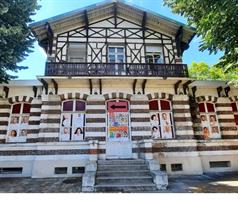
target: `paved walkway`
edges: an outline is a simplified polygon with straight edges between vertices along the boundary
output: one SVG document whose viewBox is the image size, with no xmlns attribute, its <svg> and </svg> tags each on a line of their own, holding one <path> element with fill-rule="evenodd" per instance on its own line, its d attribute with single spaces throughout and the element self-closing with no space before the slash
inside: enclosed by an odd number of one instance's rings
<svg viewBox="0 0 238 200">
<path fill-rule="evenodd" d="M 206 174 L 199 176 L 178 176 L 169 178 L 169 185 L 168 190 L 161 192 L 164 193 L 238 193 L 238 172 L 234 173 L 220 173 Z M 42 179 L 20 178 L 0 178 L 0 192 L 3 193 L 76 193 L 81 192 L 81 186 L 82 182 L 81 178 L 50 178 Z"/>
</svg>

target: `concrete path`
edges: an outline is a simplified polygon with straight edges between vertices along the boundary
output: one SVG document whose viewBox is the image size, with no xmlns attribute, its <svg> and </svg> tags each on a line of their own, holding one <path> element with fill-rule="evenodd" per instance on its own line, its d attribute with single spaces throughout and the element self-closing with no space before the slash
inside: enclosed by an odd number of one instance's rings
<svg viewBox="0 0 238 200">
<path fill-rule="evenodd" d="M 238 172 L 234 172 L 230 173 L 218 173 L 206 174 L 199 176 L 177 176 L 169 177 L 169 185 L 168 190 L 159 192 L 166 193 L 238 193 Z M 51 178 L 41 179 L 19 178 L 0 178 L 0 192 L 3 193 L 76 193 L 81 192 L 81 186 L 82 182 L 81 178 Z"/>
</svg>

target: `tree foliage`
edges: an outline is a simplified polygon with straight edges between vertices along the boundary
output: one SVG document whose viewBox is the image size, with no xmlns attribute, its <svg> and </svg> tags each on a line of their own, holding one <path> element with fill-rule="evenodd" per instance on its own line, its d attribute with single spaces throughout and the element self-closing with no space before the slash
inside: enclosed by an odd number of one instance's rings
<svg viewBox="0 0 238 200">
<path fill-rule="evenodd" d="M 200 45 L 200 51 L 209 50 L 210 53 L 217 53 L 219 50 L 224 52 L 224 54 L 221 58 L 219 63 L 216 64 L 217 67 L 221 67 L 225 69 L 225 71 L 228 69 L 233 69 L 238 67 L 238 4 L 238 0 L 164 0 L 164 4 L 172 8 L 172 11 L 183 16 L 187 18 L 190 25 L 195 27 L 198 35 L 202 37 L 202 41 Z"/>
<path fill-rule="evenodd" d="M 225 73 L 223 72 L 226 71 L 222 68 L 218 68 L 215 66 L 209 66 L 207 63 L 203 62 L 198 63 L 194 62 L 192 62 L 188 69 L 189 71 L 189 75 L 191 78 L 195 78 L 199 80 L 223 80 L 228 82 L 228 84 L 236 86 L 238 86 L 238 68 L 230 70 Z"/>
<path fill-rule="evenodd" d="M 30 53 L 33 46 L 34 39 L 27 25 L 32 22 L 31 16 L 35 14 L 35 12 L 39 7 L 36 0 L 1 0 L 0 3 L 0 82 L 6 82 L 14 76 L 9 75 L 9 71 L 16 72 L 19 70 L 27 68 L 23 66 L 18 66 L 17 63 L 23 61 L 26 56 Z"/>
</svg>

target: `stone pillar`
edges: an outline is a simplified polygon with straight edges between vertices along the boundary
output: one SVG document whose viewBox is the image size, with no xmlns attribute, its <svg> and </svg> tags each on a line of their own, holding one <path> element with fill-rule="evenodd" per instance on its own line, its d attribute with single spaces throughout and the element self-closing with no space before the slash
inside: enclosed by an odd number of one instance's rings
<svg viewBox="0 0 238 200">
<path fill-rule="evenodd" d="M 90 156 L 89 160 L 90 158 L 90 161 L 97 161 L 98 159 L 98 141 L 94 140 L 90 140 L 92 141 L 89 141 Z"/>
<path fill-rule="evenodd" d="M 30 115 L 29 120 L 29 126 L 27 136 L 27 143 L 34 143 L 38 141 L 39 129 L 40 122 L 41 116 L 41 109 L 42 103 L 41 98 L 34 98 L 31 103 Z"/>
<path fill-rule="evenodd" d="M 86 129 L 85 136 L 85 140 L 91 140 L 106 141 L 106 118 L 107 120 L 106 112 L 105 99 L 103 95 L 90 95 L 87 97 L 86 112 L 86 117 L 85 115 L 86 123 L 85 122 Z"/>
<path fill-rule="evenodd" d="M 191 115 L 189 101 L 189 97 L 186 95 L 174 95 L 172 103 L 174 120 L 175 130 L 176 135 L 175 138 L 178 139 L 193 139 L 194 137 L 193 125 Z"/>
<path fill-rule="evenodd" d="M 149 139 L 151 138 L 151 132 L 150 117 L 149 108 L 148 97 L 145 95 L 133 95 L 131 98 L 130 105 L 131 121 L 130 126 L 131 124 L 131 131 L 132 141 L 138 140 Z"/>
<path fill-rule="evenodd" d="M 82 191 L 85 192 L 93 192 L 94 190 L 95 180 L 97 168 L 97 162 L 95 161 L 89 160 L 85 167 L 85 172 L 82 179 Z"/>
<path fill-rule="evenodd" d="M 8 125 L 10 113 L 11 111 L 11 106 L 8 101 L 7 99 L 3 98 L 0 97 L 0 143 L 5 143 L 6 139 Z"/>
<path fill-rule="evenodd" d="M 58 142 L 59 140 L 60 125 L 61 109 L 61 101 L 58 95 L 43 95 L 42 98 L 42 108 L 41 115 L 40 128 L 38 141 L 41 142 Z"/>
<path fill-rule="evenodd" d="M 230 99 L 226 97 L 219 97 L 215 105 L 216 107 L 216 111 L 220 128 L 222 139 L 238 139 L 238 133 L 236 123 L 235 124 L 234 114 L 232 110 Z"/>
</svg>

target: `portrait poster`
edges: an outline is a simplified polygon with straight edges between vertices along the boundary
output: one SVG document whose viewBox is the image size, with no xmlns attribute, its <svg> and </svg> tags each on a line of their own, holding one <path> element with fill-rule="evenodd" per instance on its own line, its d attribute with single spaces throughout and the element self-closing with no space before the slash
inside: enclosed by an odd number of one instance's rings
<svg viewBox="0 0 238 200">
<path fill-rule="evenodd" d="M 124 112 L 110 112 L 108 115 L 108 140 L 111 141 L 129 141 L 129 136 L 128 119 L 128 113 Z"/>
<path fill-rule="evenodd" d="M 152 138 L 156 139 L 161 138 L 160 125 L 159 127 L 160 123 L 159 113 L 154 113 L 154 112 L 150 114 L 150 120 L 151 128 Z"/>
<path fill-rule="evenodd" d="M 210 138 L 214 139 L 218 139 L 222 137 L 221 136 L 219 129 L 216 115 L 209 115 L 209 119 L 211 131 Z"/>
<path fill-rule="evenodd" d="M 64 127 L 70 127 L 71 125 L 71 114 L 66 114 L 68 113 L 64 114 L 63 113 L 61 126 Z"/>
<path fill-rule="evenodd" d="M 23 131 L 23 129 L 27 129 L 29 121 L 29 116 L 22 116 L 21 122 L 19 126 L 21 130 L 22 129 Z"/>
<path fill-rule="evenodd" d="M 172 125 L 170 113 L 164 112 L 162 113 L 160 113 L 161 127 L 161 134 L 163 139 L 169 139 L 173 138 L 173 134 Z"/>
<path fill-rule="evenodd" d="M 204 114 L 203 114 L 200 116 L 201 120 L 202 131 L 203 133 L 204 139 L 209 139 L 210 137 L 210 132 L 209 127 L 210 127 L 208 119 L 206 115 Z"/>
<path fill-rule="evenodd" d="M 70 127 L 62 127 L 61 130 L 61 140 L 64 141 L 69 141 L 70 139 Z"/>
<path fill-rule="evenodd" d="M 9 128 L 12 129 L 18 129 L 19 127 L 19 122 L 20 118 L 17 116 L 12 116 L 10 120 L 10 123 Z"/>
<path fill-rule="evenodd" d="M 219 127 L 218 126 L 214 126 L 212 127 L 211 128 L 211 136 L 209 136 L 213 139 L 220 139 L 221 137 L 221 135 L 219 131 Z"/>
</svg>

